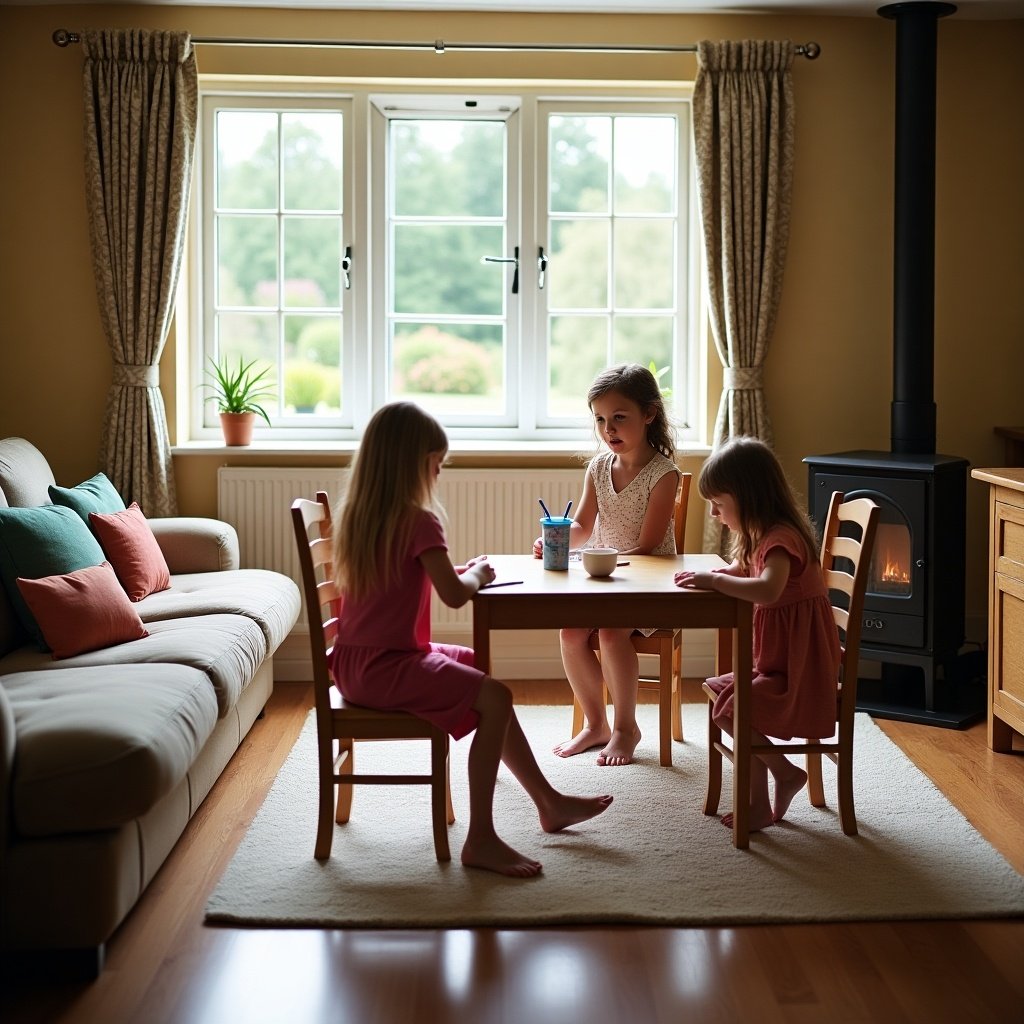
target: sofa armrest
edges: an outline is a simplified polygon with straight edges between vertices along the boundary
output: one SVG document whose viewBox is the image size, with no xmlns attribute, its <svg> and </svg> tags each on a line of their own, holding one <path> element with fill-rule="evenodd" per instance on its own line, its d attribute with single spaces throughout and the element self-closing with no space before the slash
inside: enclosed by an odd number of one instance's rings
<svg viewBox="0 0 1024 1024">
<path fill-rule="evenodd" d="M 190 517 L 149 518 L 149 523 L 167 562 L 171 575 L 238 569 L 240 561 L 238 539 L 234 527 L 227 523 L 213 519 Z"/>
</svg>

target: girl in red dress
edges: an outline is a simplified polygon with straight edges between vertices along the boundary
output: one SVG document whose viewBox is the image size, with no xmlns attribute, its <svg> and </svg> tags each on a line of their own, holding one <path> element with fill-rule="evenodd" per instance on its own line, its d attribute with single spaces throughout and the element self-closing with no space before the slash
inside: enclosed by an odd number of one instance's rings
<svg viewBox="0 0 1024 1024">
<path fill-rule="evenodd" d="M 770 743 L 769 736 L 781 739 L 831 737 L 835 731 L 840 645 L 818 556 L 818 543 L 811 524 L 798 501 L 775 454 L 765 443 L 753 437 L 733 437 L 713 453 L 703 466 L 698 483 L 700 493 L 710 504 L 711 515 L 731 530 L 733 562 L 727 567 L 709 572 L 679 572 L 674 577 L 678 586 L 715 590 L 753 603 L 753 674 L 751 696 L 752 743 Z M 807 783 L 806 773 L 781 754 L 760 754 L 751 760 L 751 830 L 760 830 L 782 819 L 795 795 Z M 711 717 L 722 730 L 732 736 L 733 677 L 731 673 L 707 681 L 717 694 Z M 769 800 L 768 773 L 774 779 L 774 804 Z M 721 821 L 732 828 L 732 814 L 725 814 Z"/>
<path fill-rule="evenodd" d="M 492 804 L 499 761 L 503 761 L 535 802 L 543 830 L 555 832 L 598 815 L 612 802 L 612 796 L 572 797 L 557 791 L 542 773 L 517 718 L 508 687 L 476 668 L 470 648 L 430 642 L 430 600 L 432 588 L 449 608 L 461 607 L 496 574 L 483 555 L 460 567 L 451 563 L 434 489 L 448 450 L 447 437 L 438 422 L 414 404 L 401 402 L 383 406 L 368 422 L 333 529 L 334 562 L 342 595 L 338 637 L 330 659 L 334 682 L 347 700 L 370 708 L 407 711 L 448 731 L 456 740 L 476 730 L 468 758 L 470 809 L 467 837 L 460 856 L 463 864 L 514 877 L 529 877 L 541 872 L 541 864 L 501 841 L 493 825 Z"/>
</svg>

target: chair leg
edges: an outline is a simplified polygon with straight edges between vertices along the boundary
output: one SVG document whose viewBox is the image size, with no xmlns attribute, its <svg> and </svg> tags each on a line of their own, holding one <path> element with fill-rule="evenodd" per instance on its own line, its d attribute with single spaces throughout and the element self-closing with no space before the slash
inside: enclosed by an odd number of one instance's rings
<svg viewBox="0 0 1024 1024">
<path fill-rule="evenodd" d="M 339 824 L 344 824 L 350 820 L 354 786 L 350 783 L 339 783 L 335 821 Z M 354 742 L 350 737 L 340 741 L 340 747 L 338 773 L 342 776 L 351 776 L 354 772 L 355 753 Z"/>
<path fill-rule="evenodd" d="M 436 859 L 440 862 L 447 862 L 451 860 L 448 838 L 448 825 L 454 818 L 451 805 L 448 768 L 449 756 L 448 735 L 438 732 L 431 739 L 431 772 L 433 780 L 431 786 L 432 824 Z"/>
<path fill-rule="evenodd" d="M 334 798 L 335 778 L 334 769 L 333 741 L 324 749 L 319 749 L 318 754 L 319 761 L 318 798 L 318 821 L 314 852 L 314 858 L 318 860 L 327 860 L 330 856 L 333 840 L 335 803 Z"/>
<path fill-rule="evenodd" d="M 673 639 L 660 640 L 659 665 L 659 754 L 661 767 L 672 767 L 672 710 L 675 703 L 673 688 L 674 677 L 672 669 L 672 655 Z"/>
<path fill-rule="evenodd" d="M 843 745 L 841 751 L 836 755 L 838 782 L 838 797 L 840 821 L 843 832 L 848 836 L 854 836 L 858 834 L 854 805 L 852 735 L 848 742 Z"/>
<path fill-rule="evenodd" d="M 806 769 L 808 777 L 808 792 L 811 805 L 819 808 L 827 806 L 823 788 L 822 767 L 822 756 L 820 752 L 807 752 L 806 757 Z"/>
<path fill-rule="evenodd" d="M 672 736 L 675 741 L 684 742 L 682 718 L 682 700 L 681 647 L 674 642 L 672 654 Z"/>
<path fill-rule="evenodd" d="M 717 813 L 720 801 L 722 782 L 722 755 L 715 744 L 721 742 L 722 735 L 720 729 L 711 717 L 711 701 L 708 705 L 708 729 L 707 733 L 708 753 L 708 776 L 706 796 L 703 811 L 705 815 L 713 815 Z"/>
</svg>

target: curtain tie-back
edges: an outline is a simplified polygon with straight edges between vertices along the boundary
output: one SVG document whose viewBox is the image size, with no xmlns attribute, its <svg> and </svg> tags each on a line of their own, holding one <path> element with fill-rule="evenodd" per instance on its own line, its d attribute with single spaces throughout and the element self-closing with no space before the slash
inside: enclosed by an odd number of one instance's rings
<svg viewBox="0 0 1024 1024">
<path fill-rule="evenodd" d="M 159 387 L 159 366 L 147 364 L 115 364 L 113 366 L 113 386 L 152 388 Z"/>
<path fill-rule="evenodd" d="M 763 389 L 763 372 L 761 367 L 743 367 L 731 368 L 725 367 L 724 372 L 724 388 L 732 390 L 752 390 Z"/>
</svg>

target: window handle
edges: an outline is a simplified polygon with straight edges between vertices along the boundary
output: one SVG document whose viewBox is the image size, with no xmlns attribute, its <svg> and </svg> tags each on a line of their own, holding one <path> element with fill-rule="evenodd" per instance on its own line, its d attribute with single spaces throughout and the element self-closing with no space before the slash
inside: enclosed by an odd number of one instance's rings
<svg viewBox="0 0 1024 1024">
<path fill-rule="evenodd" d="M 341 269 L 343 277 L 343 282 L 345 290 L 350 290 L 351 286 L 351 278 L 350 274 L 352 267 L 352 247 L 347 245 L 341 262 Z"/>
<path fill-rule="evenodd" d="M 489 256 L 485 255 L 479 259 L 482 264 L 491 263 L 510 264 L 514 264 L 515 267 L 511 289 L 512 294 L 518 294 L 519 268 L 519 245 L 514 248 L 514 257 Z"/>
<path fill-rule="evenodd" d="M 548 258 L 543 246 L 538 247 L 538 257 L 537 261 L 538 273 L 538 289 L 543 290 L 545 286 L 546 272 L 548 264 Z"/>
</svg>

